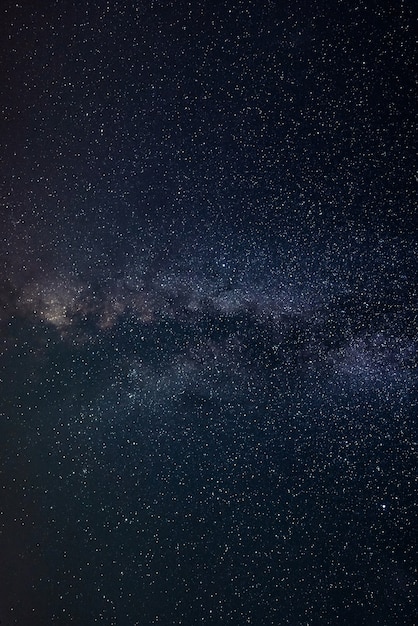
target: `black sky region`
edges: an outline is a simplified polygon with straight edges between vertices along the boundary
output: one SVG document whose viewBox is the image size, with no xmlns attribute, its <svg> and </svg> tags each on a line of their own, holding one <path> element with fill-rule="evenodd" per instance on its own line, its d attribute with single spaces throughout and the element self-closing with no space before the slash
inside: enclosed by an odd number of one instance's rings
<svg viewBox="0 0 418 626">
<path fill-rule="evenodd" d="M 147 626 L 242 625 L 265 626 L 410 626 L 417 623 L 416 586 L 417 243 L 416 212 L 414 4 L 409 1 L 336 0 L 330 1 L 218 0 L 2 1 L 0 7 L 0 614 L 1 626 Z"/>
</svg>

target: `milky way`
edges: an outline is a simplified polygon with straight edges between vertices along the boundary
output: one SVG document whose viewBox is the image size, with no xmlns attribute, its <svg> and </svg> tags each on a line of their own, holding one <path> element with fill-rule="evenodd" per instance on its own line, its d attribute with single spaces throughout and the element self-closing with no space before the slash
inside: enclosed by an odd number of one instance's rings
<svg viewBox="0 0 418 626">
<path fill-rule="evenodd" d="M 220 2 L 99 2 L 89 3 L 6 3 L 1 10 L 2 91 L 0 301 L 0 484 L 0 619 L 2 624 L 149 626 L 320 624 L 408 625 L 416 621 L 416 575 L 417 251 L 413 173 L 414 118 L 412 5 L 405 1 L 397 8 L 365 1 L 328 3 Z"/>
</svg>

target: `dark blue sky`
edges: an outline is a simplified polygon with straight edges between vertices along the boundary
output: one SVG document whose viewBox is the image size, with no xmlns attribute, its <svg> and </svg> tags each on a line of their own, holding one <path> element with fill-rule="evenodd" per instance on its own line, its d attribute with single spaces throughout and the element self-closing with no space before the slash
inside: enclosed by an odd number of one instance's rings
<svg viewBox="0 0 418 626">
<path fill-rule="evenodd" d="M 141 626 L 354 624 L 395 626 L 415 623 L 415 504 L 417 243 L 414 175 L 415 64 L 412 2 L 342 2 L 202 2 L 100 1 L 79 3 L 3 2 L 0 11 L 0 235 L 0 485 L 0 624 Z"/>
</svg>

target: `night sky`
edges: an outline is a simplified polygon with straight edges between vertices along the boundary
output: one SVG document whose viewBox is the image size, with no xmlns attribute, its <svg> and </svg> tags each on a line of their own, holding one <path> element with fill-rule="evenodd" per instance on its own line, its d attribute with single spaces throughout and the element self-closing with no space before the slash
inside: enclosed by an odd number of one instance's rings
<svg viewBox="0 0 418 626">
<path fill-rule="evenodd" d="M 415 160 L 414 2 L 373 0 L 43 0 L 0 1 L 0 626 L 198 626 L 340 626 L 412 626 L 417 623 L 416 567 L 417 511 L 417 236 Z"/>
</svg>

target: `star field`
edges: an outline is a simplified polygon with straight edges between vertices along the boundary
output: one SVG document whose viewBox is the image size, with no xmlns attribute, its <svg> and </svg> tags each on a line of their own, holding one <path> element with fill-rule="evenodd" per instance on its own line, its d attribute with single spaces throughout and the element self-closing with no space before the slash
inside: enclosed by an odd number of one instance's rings
<svg viewBox="0 0 418 626">
<path fill-rule="evenodd" d="M 4 2 L 0 10 L 1 142 L 0 234 L 0 624 L 145 626 L 244 625 L 411 625 L 416 623 L 417 247 L 414 165 L 414 58 L 412 2 L 348 2 L 156 1 L 49 1 L 39 6 L 32 2 Z"/>
</svg>

